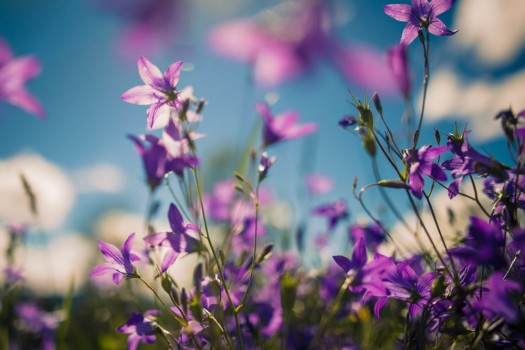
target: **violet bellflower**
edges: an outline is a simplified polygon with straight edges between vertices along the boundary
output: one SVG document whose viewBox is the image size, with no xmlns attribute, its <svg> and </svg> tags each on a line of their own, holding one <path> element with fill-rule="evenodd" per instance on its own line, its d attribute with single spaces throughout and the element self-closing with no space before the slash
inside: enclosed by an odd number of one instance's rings
<svg viewBox="0 0 525 350">
<path fill-rule="evenodd" d="M 25 89 L 24 84 L 30 79 L 40 74 L 41 68 L 40 62 L 34 56 L 26 56 L 15 58 L 12 57 L 12 53 L 6 42 L 0 36 L 0 99 L 20 108 L 41 118 L 45 118 L 46 114 L 40 103 Z"/>
<path fill-rule="evenodd" d="M 148 244 L 155 246 L 168 246 L 170 249 L 166 255 L 162 259 L 160 268 L 162 272 L 165 272 L 176 260 L 180 253 L 188 253 L 196 251 L 199 246 L 199 241 L 189 234 L 191 232 L 198 232 L 199 230 L 198 226 L 191 223 L 185 224 L 182 216 L 178 208 L 172 203 L 169 208 L 168 214 L 168 218 L 172 232 L 168 232 L 156 233 L 143 239 Z"/>
<path fill-rule="evenodd" d="M 112 244 L 103 241 L 99 241 L 99 248 L 106 262 L 98 265 L 90 272 L 90 276 L 93 277 L 104 275 L 110 273 L 112 274 L 113 282 L 119 285 L 123 277 L 129 278 L 138 277 L 135 267 L 133 263 L 140 260 L 140 257 L 131 251 L 136 233 L 131 233 L 123 244 L 120 250 Z"/>
<path fill-rule="evenodd" d="M 477 306 L 482 309 L 489 319 L 492 316 L 498 316 L 503 317 L 504 320 L 508 322 L 514 322 L 517 320 L 519 313 L 519 306 L 511 300 L 510 295 L 513 292 L 518 293 L 524 290 L 518 282 L 504 278 L 504 272 L 494 272 L 487 281 L 488 292 L 484 292 L 483 297 Z"/>
<path fill-rule="evenodd" d="M 401 44 L 408 46 L 418 35 L 419 31 L 425 28 L 431 33 L 438 36 L 449 36 L 454 34 L 458 31 L 449 30 L 446 26 L 437 16 L 443 13 L 451 8 L 456 0 L 412 0 L 412 4 L 389 4 L 384 6 L 384 10 L 385 14 L 399 21 L 407 23 L 402 33 Z"/>
<path fill-rule="evenodd" d="M 308 175 L 305 180 L 308 191 L 310 195 L 320 195 L 329 192 L 333 189 L 334 183 L 332 179 L 322 175 L 313 173 Z"/>
<path fill-rule="evenodd" d="M 328 1 L 306 0 L 304 1 L 287 1 L 263 11 L 253 17 L 238 19 L 220 25 L 212 30 L 209 36 L 210 45 L 214 51 L 224 56 L 252 65 L 255 84 L 272 87 L 298 77 L 312 69 L 316 61 L 323 59 L 336 66 L 347 80 L 365 87 L 384 92 L 392 91 L 392 84 L 382 54 L 365 44 L 348 44 L 339 42 L 331 32 L 332 22 Z"/>
<path fill-rule="evenodd" d="M 402 44 L 398 44 L 390 48 L 387 53 L 387 59 L 390 70 L 396 84 L 404 99 L 408 99 L 410 95 L 411 85 L 411 79 L 409 66 L 408 61 L 408 56 L 407 49 L 406 45 Z"/>
<path fill-rule="evenodd" d="M 155 121 L 161 114 L 168 113 L 172 110 L 179 110 L 182 106 L 184 101 L 181 95 L 182 90 L 177 90 L 177 85 L 180 77 L 180 73 L 183 63 L 182 61 L 175 62 L 169 66 L 166 72 L 162 74 L 158 67 L 141 55 L 138 60 L 138 68 L 139 74 L 145 84 L 131 88 L 122 95 L 121 99 L 132 104 L 145 105 L 150 105 L 147 111 L 147 119 L 149 128 L 153 127 Z"/>
<path fill-rule="evenodd" d="M 404 159 L 409 170 L 408 179 L 408 184 L 411 192 L 416 198 L 421 199 L 424 185 L 424 175 L 429 176 L 436 180 L 443 181 L 447 179 L 447 177 L 443 170 L 436 164 L 432 160 L 447 151 L 449 147 L 443 146 L 432 147 L 431 145 L 424 145 L 418 151 L 411 149 L 405 151 Z"/>
<path fill-rule="evenodd" d="M 273 116 L 268 106 L 264 103 L 257 103 L 256 108 L 257 112 L 261 115 L 264 121 L 263 134 L 263 143 L 265 147 L 282 141 L 293 139 L 313 133 L 317 130 L 317 125 L 312 123 L 302 124 L 297 124 L 300 115 L 297 112 L 293 111 L 284 112 L 277 116 Z"/>
<path fill-rule="evenodd" d="M 57 314 L 43 311 L 38 308 L 35 304 L 27 302 L 16 306 L 16 312 L 22 324 L 31 332 L 42 337 L 41 350 L 55 350 L 55 336 L 56 330 L 62 320 Z"/>
<path fill-rule="evenodd" d="M 159 313 L 158 310 L 148 310 L 143 314 L 135 312 L 134 311 L 125 324 L 119 326 L 116 330 L 121 333 L 128 334 L 128 350 L 136 350 L 140 343 L 151 344 L 155 342 L 156 338 L 155 333 L 157 324 L 156 321 L 155 316 Z"/>
</svg>

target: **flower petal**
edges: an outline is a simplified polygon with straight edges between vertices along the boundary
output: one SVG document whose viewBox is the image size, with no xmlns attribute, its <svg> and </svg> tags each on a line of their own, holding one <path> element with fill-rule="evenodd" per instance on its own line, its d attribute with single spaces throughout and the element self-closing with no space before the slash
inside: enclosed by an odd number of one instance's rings
<svg viewBox="0 0 525 350">
<path fill-rule="evenodd" d="M 406 4 L 390 4 L 383 7 L 385 14 L 399 21 L 406 22 L 408 22 L 410 19 L 412 11 L 412 7 L 410 5 Z"/>
<path fill-rule="evenodd" d="M 99 241 L 99 247 L 102 254 L 106 260 L 110 263 L 114 263 L 123 267 L 124 266 L 124 262 L 121 251 L 120 252 L 118 248 L 111 244 L 103 241 Z"/>
<path fill-rule="evenodd" d="M 159 68 L 149 61 L 149 60 L 142 56 L 140 56 L 138 60 L 138 68 L 139 74 L 145 84 L 149 85 L 154 88 L 161 88 L 161 89 L 165 87 L 163 76 Z"/>
<path fill-rule="evenodd" d="M 180 71 L 184 62 L 183 61 L 179 61 L 170 65 L 164 75 L 164 79 L 169 83 L 170 87 L 175 88 L 178 82 L 180 75 Z"/>
<path fill-rule="evenodd" d="M 435 18 L 430 24 L 428 29 L 430 33 L 431 33 L 438 36 L 449 36 L 454 34 L 458 31 L 457 30 L 453 31 L 447 28 L 443 22 L 437 18 Z"/>
<path fill-rule="evenodd" d="M 402 35 L 400 43 L 407 46 L 418 36 L 419 27 L 410 22 L 409 22 L 404 29 L 402 33 Z"/>
<path fill-rule="evenodd" d="M 155 89 L 148 85 L 140 85 L 142 86 L 137 86 L 130 89 L 125 92 L 121 97 L 121 99 L 129 103 L 140 105 L 150 105 L 158 102 L 161 97 Z"/>
<path fill-rule="evenodd" d="M 432 0 L 431 4 L 432 6 L 432 15 L 437 16 L 443 13 L 451 8 L 455 2 L 455 0 Z"/>
<path fill-rule="evenodd" d="M 6 100 L 12 104 L 21 108 L 28 112 L 36 115 L 42 118 L 46 117 L 46 114 L 41 104 L 28 92 L 25 89 L 21 88 L 17 90 L 9 92 Z"/>
<path fill-rule="evenodd" d="M 174 233 L 183 233 L 185 232 L 185 228 L 182 215 L 176 205 L 172 203 L 169 208 L 168 217 L 170 225 L 171 228 Z"/>
<path fill-rule="evenodd" d="M 0 37 L 0 65 L 10 60 L 12 56 L 12 53 L 6 41 L 4 40 Z"/>
</svg>

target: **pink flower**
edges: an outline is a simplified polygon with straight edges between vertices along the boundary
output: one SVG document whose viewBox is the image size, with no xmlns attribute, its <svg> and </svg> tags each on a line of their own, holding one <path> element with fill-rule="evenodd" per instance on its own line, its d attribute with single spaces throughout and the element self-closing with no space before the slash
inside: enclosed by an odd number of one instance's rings
<svg viewBox="0 0 525 350">
<path fill-rule="evenodd" d="M 138 61 L 138 67 L 139 73 L 145 85 L 136 86 L 126 91 L 120 98 L 127 102 L 140 105 L 150 105 L 147 111 L 148 126 L 152 128 L 156 118 L 162 114 L 167 112 L 171 109 L 180 110 L 184 101 L 181 95 L 181 91 L 177 90 L 177 85 L 180 76 L 180 72 L 183 62 L 179 61 L 170 65 L 164 74 L 153 64 L 145 57 L 141 56 Z"/>
<path fill-rule="evenodd" d="M 306 183 L 308 191 L 312 195 L 318 195 L 326 193 L 331 191 L 333 187 L 333 180 L 327 177 L 323 176 L 319 174 L 311 174 L 306 177 Z"/>
<path fill-rule="evenodd" d="M 41 68 L 39 61 L 33 56 L 25 56 L 17 58 L 12 58 L 12 53 L 5 41 L 0 36 L 0 99 L 5 101 L 39 117 L 44 118 L 46 114 L 40 103 L 25 89 L 24 85 L 26 81 L 40 74 Z"/>
</svg>

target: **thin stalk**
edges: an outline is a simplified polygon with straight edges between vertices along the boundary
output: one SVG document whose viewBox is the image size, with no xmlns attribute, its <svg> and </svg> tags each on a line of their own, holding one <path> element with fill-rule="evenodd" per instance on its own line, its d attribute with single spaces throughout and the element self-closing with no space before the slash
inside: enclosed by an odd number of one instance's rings
<svg viewBox="0 0 525 350">
<path fill-rule="evenodd" d="M 424 116 L 427 94 L 430 71 L 429 66 L 429 51 L 430 41 L 429 32 L 427 28 L 425 31 L 426 37 L 425 35 L 425 40 L 423 44 L 424 54 L 424 69 L 423 90 L 423 94 L 422 103 L 419 120 L 414 139 L 414 143 L 411 149 L 416 149 Z"/>
</svg>

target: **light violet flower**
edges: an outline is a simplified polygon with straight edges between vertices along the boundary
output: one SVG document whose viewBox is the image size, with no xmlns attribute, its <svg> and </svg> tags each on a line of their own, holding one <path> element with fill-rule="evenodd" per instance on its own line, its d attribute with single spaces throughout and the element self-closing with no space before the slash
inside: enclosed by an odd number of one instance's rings
<svg viewBox="0 0 525 350">
<path fill-rule="evenodd" d="M 404 98 L 407 99 L 409 98 L 411 87 L 411 79 L 409 66 L 408 61 L 407 47 L 403 44 L 399 44 L 390 48 L 387 53 L 387 59 L 389 67 L 395 82 L 399 90 Z"/>
<path fill-rule="evenodd" d="M 288 1 L 266 9 L 253 17 L 238 19 L 219 25 L 210 32 L 209 39 L 210 45 L 214 51 L 226 57 L 252 65 L 254 80 L 257 85 L 265 87 L 274 87 L 292 79 L 296 78 L 312 69 L 317 61 L 325 60 L 337 67 L 345 79 L 367 88 L 384 92 L 392 91 L 392 83 L 389 77 L 387 68 L 381 53 L 370 47 L 363 44 L 341 44 L 331 32 L 331 12 L 327 5 L 327 1 Z"/>
<path fill-rule="evenodd" d="M 349 217 L 349 213 L 345 202 L 343 199 L 339 199 L 329 204 L 319 206 L 313 210 L 312 214 L 319 216 L 325 216 L 328 220 L 328 230 L 332 232 L 338 223 L 338 222 Z"/>
<path fill-rule="evenodd" d="M 0 36 L 0 99 L 20 108 L 39 117 L 43 118 L 47 115 L 40 103 L 25 89 L 24 84 L 30 79 L 40 74 L 41 68 L 40 63 L 34 56 L 26 56 L 15 58 L 12 57 L 12 53 L 6 42 Z"/>
<path fill-rule="evenodd" d="M 138 60 L 138 67 L 139 73 L 145 85 L 136 86 L 126 91 L 120 98 L 127 102 L 140 105 L 150 105 L 147 111 L 147 119 L 149 128 L 153 127 L 156 118 L 170 109 L 180 110 L 184 101 L 180 95 L 181 91 L 177 90 L 177 86 L 180 76 L 180 72 L 183 62 L 179 61 L 174 63 L 169 66 L 166 72 L 162 74 L 158 67 L 153 64 L 142 55 Z"/>
<path fill-rule="evenodd" d="M 28 303 L 23 303 L 16 306 L 16 312 L 22 323 L 29 331 L 41 337 L 41 345 L 40 349 L 45 350 L 55 350 L 55 336 L 56 330 L 62 320 L 56 313 L 48 312 L 41 310 L 33 303 L 27 302 Z"/>
<path fill-rule="evenodd" d="M 273 116 L 268 106 L 264 103 L 257 103 L 256 108 L 257 112 L 264 118 L 263 139 L 264 147 L 281 141 L 293 139 L 315 132 L 318 126 L 312 123 L 302 124 L 297 124 L 300 115 L 297 112 L 293 111 L 284 112 L 277 116 Z"/>
<path fill-rule="evenodd" d="M 113 282 L 119 285 L 123 277 L 131 278 L 132 277 L 136 277 L 136 270 L 132 263 L 141 260 L 138 255 L 131 252 L 135 235 L 135 233 L 131 233 L 123 244 L 120 250 L 112 244 L 103 241 L 99 241 L 99 248 L 106 262 L 98 265 L 91 271 L 90 275 L 91 277 L 104 275 L 110 273 L 112 273 Z"/>
<path fill-rule="evenodd" d="M 311 174 L 306 177 L 306 183 L 308 191 L 311 195 L 320 195 L 329 192 L 333 189 L 333 181 L 332 179 L 319 174 Z"/>
<path fill-rule="evenodd" d="M 437 16 L 443 13 L 451 8 L 456 0 L 412 0 L 412 5 L 404 4 L 390 4 L 384 6 L 384 12 L 389 16 L 401 22 L 407 22 L 402 34 L 401 43 L 408 46 L 418 35 L 419 30 L 426 28 L 431 33 L 438 36 L 447 36 L 455 34 L 458 31 L 450 31 L 445 25 Z"/>
</svg>

